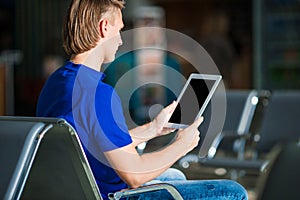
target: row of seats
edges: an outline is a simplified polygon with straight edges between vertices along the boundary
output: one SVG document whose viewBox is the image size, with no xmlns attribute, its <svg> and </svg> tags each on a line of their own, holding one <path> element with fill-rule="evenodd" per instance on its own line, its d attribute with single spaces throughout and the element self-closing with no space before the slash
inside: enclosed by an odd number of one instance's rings
<svg viewBox="0 0 300 200">
<path fill-rule="evenodd" d="M 1 165 L 0 176 L 0 199 L 101 199 L 101 196 L 75 131 L 65 120 L 52 118 L 19 117 L 9 117 L 1 116 L 0 121 L 0 161 Z M 299 126 L 296 121 L 300 119 L 299 111 L 300 93 L 296 91 L 229 91 L 227 95 L 227 112 L 223 131 L 216 137 L 212 147 L 217 150 L 211 151 L 207 159 L 197 159 L 203 165 L 233 168 L 240 168 L 247 167 L 252 162 L 258 162 L 258 169 L 266 162 L 262 159 L 261 154 L 268 152 L 280 143 L 287 143 L 291 140 L 299 138 Z M 298 172 L 300 153 L 300 145 L 294 143 L 276 152 L 275 159 L 269 160 L 274 163 L 266 166 L 270 173 L 275 172 L 280 175 L 279 179 L 272 175 L 263 182 L 261 199 L 274 199 L 274 196 L 290 199 L 300 199 L 300 191 L 296 189 L 300 177 Z M 166 184 L 161 184 L 129 190 L 121 191 L 110 195 L 110 199 L 115 199 L 150 191 L 165 189 L 174 195 L 174 199 L 182 199 L 176 189 Z M 233 152 L 237 152 L 238 156 L 228 162 L 228 157 L 217 157 L 217 151 L 218 147 Z M 249 149 L 253 152 L 252 157 L 249 161 L 244 153 Z M 205 128 L 209 122 L 209 115 L 206 119 L 201 129 Z M 286 179 L 281 180 L 283 171 Z M 184 161 L 184 157 L 180 162 Z M 272 191 L 268 193 L 264 191 Z M 280 163 L 284 165 L 275 164 Z"/>
<path fill-rule="evenodd" d="M 199 154 L 199 148 L 197 148 L 191 153 L 184 157 L 178 162 L 180 166 L 187 168 L 190 162 L 196 162 L 202 166 L 221 168 L 227 169 L 230 173 L 232 179 L 237 179 L 240 175 L 244 175 L 245 171 L 258 172 L 259 176 L 257 196 L 257 199 L 269 200 L 280 199 L 300 199 L 300 193 L 298 188 L 300 177 L 299 169 L 300 145 L 297 141 L 300 137 L 300 125 L 298 122 L 300 119 L 300 91 L 286 91 L 250 90 L 227 90 L 226 95 L 227 105 L 224 126 L 222 130 L 212 143 L 207 157 L 203 159 Z M 157 150 L 173 140 L 174 135 L 155 139 L 149 142 L 144 150 L 144 152 Z M 210 127 L 211 123 L 211 105 L 209 105 L 204 114 L 205 121 L 200 125 L 201 138 L 205 138 L 205 134 L 210 134 L 210 131 L 215 131 L 215 127 Z M 222 151 L 222 156 L 218 156 L 221 149 Z M 218 99 L 218 93 L 214 96 Z"/>
<path fill-rule="evenodd" d="M 182 167 L 188 168 L 190 162 L 199 162 L 202 166 L 219 167 L 230 169 L 245 169 L 261 171 L 269 162 L 266 157 L 276 145 L 288 143 L 294 141 L 300 138 L 300 126 L 299 122 L 300 118 L 300 91 L 288 91 L 282 90 L 278 91 L 258 90 L 232 90 L 226 92 L 227 98 L 227 110 L 223 130 L 217 136 L 213 142 L 207 158 L 202 159 L 198 157 L 196 150 L 180 160 L 179 163 Z M 206 120 L 200 128 L 201 135 L 207 132 L 210 119 L 209 107 L 204 114 Z M 222 150 L 222 157 L 218 157 L 218 153 Z"/>
</svg>

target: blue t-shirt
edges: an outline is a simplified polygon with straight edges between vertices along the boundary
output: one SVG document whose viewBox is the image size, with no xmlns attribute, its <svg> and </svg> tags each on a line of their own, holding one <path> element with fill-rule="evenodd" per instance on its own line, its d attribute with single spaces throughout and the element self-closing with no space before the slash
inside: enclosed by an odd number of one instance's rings
<svg viewBox="0 0 300 200">
<path fill-rule="evenodd" d="M 114 192 L 128 187 L 109 165 L 102 152 L 104 152 L 125 146 L 132 143 L 124 117 L 119 97 L 111 86 L 101 81 L 105 78 L 105 74 L 94 70 L 83 65 L 78 65 L 71 62 L 67 61 L 64 66 L 55 71 L 48 79 L 44 86 L 39 98 L 37 108 L 37 116 L 44 117 L 57 117 L 66 119 L 76 130 L 80 139 L 95 178 L 103 198 L 106 199 L 109 192 Z"/>
</svg>

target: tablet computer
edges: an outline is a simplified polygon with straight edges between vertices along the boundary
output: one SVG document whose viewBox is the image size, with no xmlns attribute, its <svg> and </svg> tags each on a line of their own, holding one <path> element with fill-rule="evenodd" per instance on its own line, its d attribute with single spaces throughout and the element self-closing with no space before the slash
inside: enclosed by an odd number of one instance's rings
<svg viewBox="0 0 300 200">
<path fill-rule="evenodd" d="M 194 122 L 197 118 L 202 116 L 203 113 L 214 93 L 222 78 L 222 76 L 220 75 L 200 74 L 192 73 L 189 77 L 187 81 L 177 99 L 178 104 L 167 123 L 166 122 L 165 127 L 177 129 L 184 128 L 188 126 Z"/>
</svg>

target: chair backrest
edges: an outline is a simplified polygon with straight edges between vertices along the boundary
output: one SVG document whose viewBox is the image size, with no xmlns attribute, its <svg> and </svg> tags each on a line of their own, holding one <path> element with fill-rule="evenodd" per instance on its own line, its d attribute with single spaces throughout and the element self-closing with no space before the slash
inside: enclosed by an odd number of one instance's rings
<svg viewBox="0 0 300 200">
<path fill-rule="evenodd" d="M 249 132 L 249 129 L 256 106 L 255 101 L 253 104 L 253 98 L 257 98 L 258 91 L 254 90 L 226 90 L 226 113 L 225 120 L 222 132 L 229 132 L 235 134 L 245 134 Z M 205 110 L 204 115 L 204 121 L 200 127 L 201 136 L 206 133 L 207 133 L 210 122 L 211 118 L 211 110 L 210 106 Z M 234 140 L 229 139 L 227 140 L 223 140 L 219 148 L 229 150 L 233 150 L 233 144 Z M 217 95 L 218 95 L 216 92 L 216 98 L 218 98 Z M 214 127 L 209 127 L 212 128 Z"/>
<path fill-rule="evenodd" d="M 226 116 L 223 128 L 223 130 L 229 130 L 233 131 L 234 130 L 236 131 L 238 127 L 240 120 L 246 101 L 249 94 L 249 91 L 243 90 L 230 90 L 226 91 L 226 106 L 227 104 L 226 112 Z M 210 122 L 211 110 L 211 103 L 209 103 L 209 104 L 203 115 L 205 119 L 203 123 L 201 124 L 200 131 L 206 132 L 207 129 Z M 214 96 L 218 99 L 218 95 L 222 95 L 217 93 Z"/>
<path fill-rule="evenodd" d="M 25 117 L 0 117 L 0 161 L 1 165 L 0 176 L 0 198 L 3 199 L 95 199 L 101 199 L 100 193 L 76 133 L 72 127 L 64 119 Z"/>
<path fill-rule="evenodd" d="M 30 161 L 29 156 L 35 152 L 30 148 L 35 142 L 35 136 L 41 132 L 46 125 L 42 123 L 30 122 L 25 122 L 15 123 L 15 121 L 8 121 L 0 120 L 0 159 L 0 198 L 3 199 L 5 195 L 9 199 L 16 196 L 17 191 L 19 191 L 24 179 L 27 174 L 26 167 Z"/>
<path fill-rule="evenodd" d="M 300 142 L 296 143 L 295 141 L 285 145 L 281 146 L 273 149 L 270 154 L 272 158 L 269 166 L 263 173 L 260 177 L 258 183 L 258 200 L 269 200 L 296 199 L 300 199 L 300 192 L 299 188 L 300 180 L 300 170 L 299 172 L 300 164 Z"/>
<path fill-rule="evenodd" d="M 223 131 L 236 131 L 238 135 L 239 134 L 246 134 L 249 132 L 249 128 L 251 124 L 253 116 L 257 103 L 258 102 L 254 100 L 258 98 L 258 92 L 255 90 L 250 90 L 246 91 L 236 91 L 228 92 L 227 95 L 227 113 Z"/>
<path fill-rule="evenodd" d="M 256 148 L 258 152 L 269 152 L 276 144 L 281 143 L 285 143 L 299 138 L 300 136 L 300 100 L 300 91 L 273 91 L 271 96 L 262 121 L 261 127 L 256 136 L 256 140 L 258 140 L 257 146 Z"/>
</svg>

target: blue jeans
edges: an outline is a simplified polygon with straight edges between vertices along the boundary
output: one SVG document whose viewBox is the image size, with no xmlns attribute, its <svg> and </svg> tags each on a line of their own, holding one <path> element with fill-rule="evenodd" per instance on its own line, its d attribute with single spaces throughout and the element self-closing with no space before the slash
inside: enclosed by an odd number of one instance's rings
<svg viewBox="0 0 300 200">
<path fill-rule="evenodd" d="M 162 182 L 171 184 L 176 187 L 182 196 L 184 200 L 199 200 L 197 199 L 206 200 L 248 200 L 247 192 L 241 185 L 234 181 L 230 180 L 187 180 L 182 172 L 178 170 L 171 168 L 161 175 L 152 181 L 151 181 L 145 185 L 156 183 L 160 183 Z M 173 199 L 168 192 L 164 190 L 160 190 L 162 191 L 157 191 L 143 194 L 138 197 L 129 199 L 147 200 L 151 200 L 155 199 L 166 200 Z"/>
</svg>

